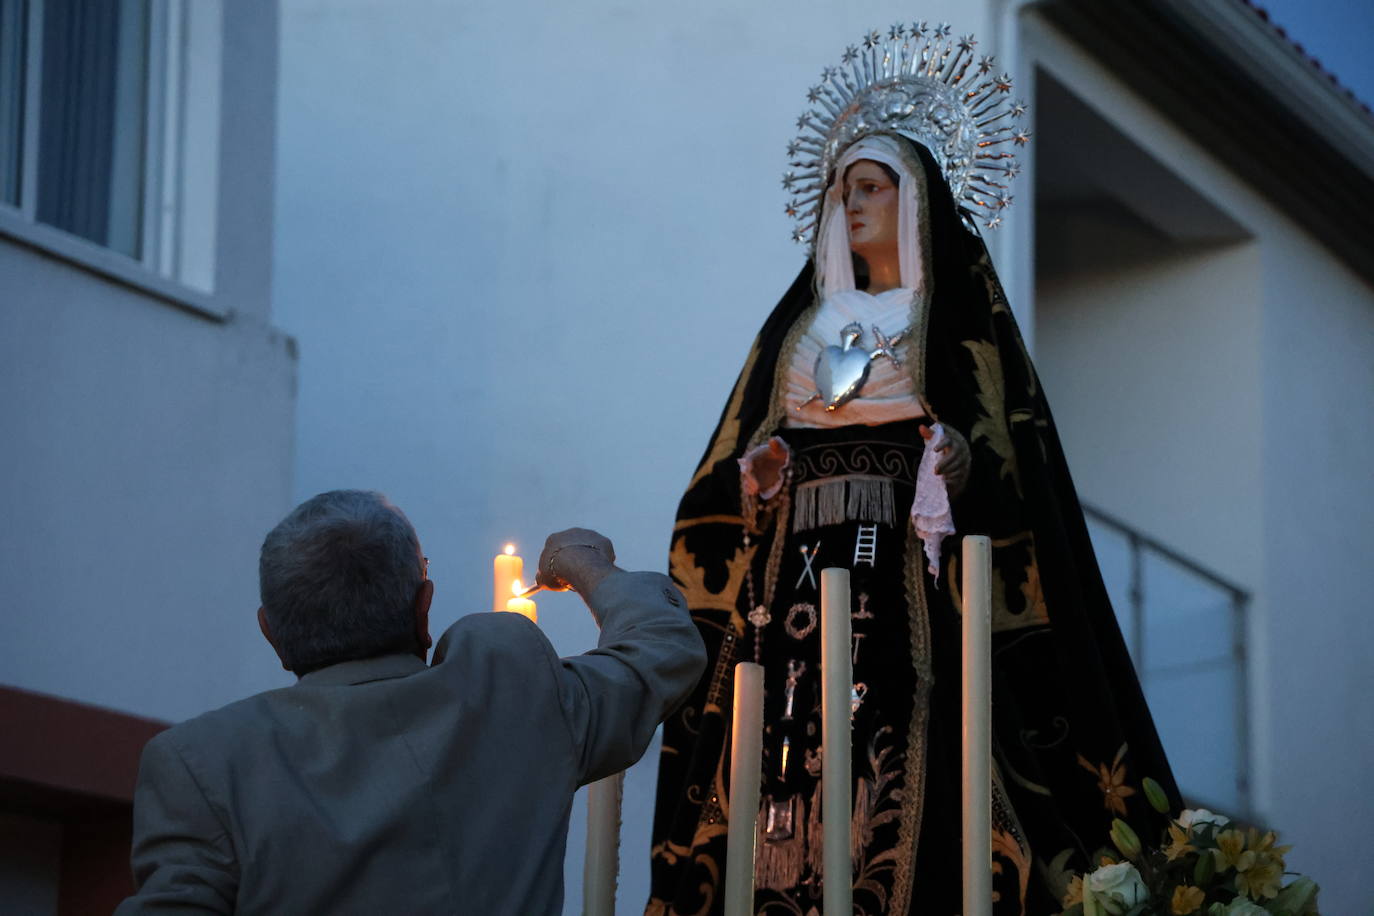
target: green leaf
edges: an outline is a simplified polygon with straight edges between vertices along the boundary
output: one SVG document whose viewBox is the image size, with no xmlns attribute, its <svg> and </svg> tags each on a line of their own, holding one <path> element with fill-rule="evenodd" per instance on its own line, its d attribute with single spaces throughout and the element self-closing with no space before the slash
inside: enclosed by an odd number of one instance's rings
<svg viewBox="0 0 1374 916">
<path fill-rule="evenodd" d="M 1203 849 L 1198 856 L 1193 872 L 1194 884 L 1199 887 L 1203 887 L 1211 881 L 1215 872 L 1215 860 L 1211 852 Z"/>
<path fill-rule="evenodd" d="M 1317 910 L 1316 904 L 1319 887 L 1311 878 L 1301 876 L 1280 890 L 1279 894 L 1268 904 L 1274 907 L 1270 912 L 1277 913 L 1281 912 L 1295 916 L 1310 913 L 1315 914 Z"/>
</svg>

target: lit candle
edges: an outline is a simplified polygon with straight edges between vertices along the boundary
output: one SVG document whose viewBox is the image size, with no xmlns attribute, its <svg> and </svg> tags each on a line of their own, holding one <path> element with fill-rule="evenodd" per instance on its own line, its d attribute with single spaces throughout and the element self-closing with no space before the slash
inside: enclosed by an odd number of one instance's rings
<svg viewBox="0 0 1374 916">
<path fill-rule="evenodd" d="M 753 913 L 755 850 L 760 793 L 763 722 L 763 666 L 752 662 L 740 662 L 736 665 L 731 744 L 729 811 L 726 857 L 724 916 L 748 916 Z M 785 741 L 783 770 L 786 766 L 787 745 Z"/>
<path fill-rule="evenodd" d="M 827 914 L 852 914 L 852 862 L 850 844 L 852 800 L 851 775 L 851 698 L 852 682 L 850 596 L 850 572 L 842 568 L 826 568 L 821 575 L 822 681 L 822 728 L 823 912 Z"/>
<path fill-rule="evenodd" d="M 512 583 L 523 576 L 523 559 L 515 553 L 515 545 L 509 543 L 505 545 L 503 553 L 496 556 L 494 560 L 493 611 L 513 610 L 507 606 L 512 594 Z"/>
<path fill-rule="evenodd" d="M 614 916 L 619 862 L 618 856 L 624 772 L 600 779 L 588 785 L 588 810 L 583 882 L 583 916 Z"/>
<path fill-rule="evenodd" d="M 991 564 L 990 541 L 987 536 L 965 536 L 962 545 L 962 580 L 963 602 L 962 626 L 963 836 L 964 840 L 963 897 L 965 916 L 990 916 L 992 909 L 990 799 L 991 791 L 991 752 L 990 729 L 991 681 L 990 663 L 991 635 Z"/>
<path fill-rule="evenodd" d="M 517 578 L 510 584 L 510 592 L 513 596 L 508 599 L 503 610 L 514 613 L 519 613 L 537 624 L 537 609 L 534 601 L 519 595 L 525 588 L 521 580 Z"/>
</svg>

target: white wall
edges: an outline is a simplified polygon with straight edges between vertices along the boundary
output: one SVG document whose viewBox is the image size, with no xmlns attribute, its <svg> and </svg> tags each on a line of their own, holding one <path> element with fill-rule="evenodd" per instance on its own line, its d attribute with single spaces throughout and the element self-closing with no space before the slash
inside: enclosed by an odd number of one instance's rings
<svg viewBox="0 0 1374 916">
<path fill-rule="evenodd" d="M 489 606 L 490 557 L 511 538 L 532 562 L 546 533 L 572 524 L 594 526 L 614 538 L 625 567 L 663 570 L 676 502 L 699 459 L 755 331 L 802 265 L 803 251 L 792 243 L 779 180 L 806 88 L 868 29 L 919 14 L 989 38 L 979 4 L 937 3 L 709 2 L 682 8 L 597 0 L 582 3 L 289 0 L 283 6 L 276 303 L 280 324 L 301 341 L 297 497 L 344 485 L 381 488 L 409 513 L 421 534 L 437 585 L 435 626 Z M 648 839 L 656 749 L 628 776 L 621 903 L 628 913 L 647 898 Z M 561 652 L 592 647 L 595 631 L 574 597 L 541 598 L 541 622 Z M 579 909 L 583 826 L 579 801 L 569 841 L 567 910 Z"/>
<path fill-rule="evenodd" d="M 1270 612 L 1265 652 L 1270 676 L 1259 697 L 1268 707 L 1272 822 L 1289 827 L 1288 840 L 1298 845 L 1289 862 L 1321 876 L 1329 912 L 1367 912 L 1374 908 L 1374 893 L 1361 877 L 1369 856 L 1347 844 L 1349 824 L 1374 819 L 1374 802 L 1369 793 L 1350 790 L 1364 779 L 1374 758 L 1374 715 L 1368 707 L 1374 684 L 1368 649 L 1374 642 L 1374 618 L 1369 614 L 1374 550 L 1374 470 L 1374 289 L 1331 258 L 1313 240 L 1275 220 L 1264 226 L 1271 241 L 1263 250 L 1266 290 L 1262 359 L 1265 367 L 1264 452 L 1265 584 Z"/>
<path fill-rule="evenodd" d="M 0 615 L 0 682 L 160 718 L 181 719 L 276 682 L 256 634 L 256 551 L 263 533 L 284 511 L 289 495 L 292 363 L 284 337 L 248 323 L 220 326 L 22 249 L 0 244 L 0 275 L 6 276 L 6 307 L 0 310 L 0 385 L 6 393 L 0 459 L 5 525 L 0 530 L 0 564 L 6 584 L 4 613 Z"/>
<path fill-rule="evenodd" d="M 1263 447 L 1260 350 L 1260 261 L 1254 243 L 1203 244 L 1174 242 L 1117 205 L 1107 201 L 1042 208 L 1038 215 L 1037 362 L 1081 499 L 1200 564 L 1250 595 L 1262 592 L 1264 536 L 1260 490 Z M 1183 795 L 1213 810 L 1240 813 L 1247 804 L 1242 787 L 1249 773 L 1239 755 L 1247 744 L 1241 720 L 1246 703 L 1236 692 L 1239 671 L 1233 658 L 1236 622 L 1229 594 L 1154 557 L 1140 559 L 1140 596 L 1132 596 L 1132 569 L 1125 541 L 1104 531 L 1096 537 L 1097 556 Z M 1205 707 L 1194 704 L 1199 691 L 1211 696 Z"/>
<path fill-rule="evenodd" d="M 293 430 L 294 344 L 269 326 L 276 31 L 274 2 L 225 3 L 224 67 L 215 305 L 233 313 L 226 322 L 208 319 L 7 238 L 0 240 L 0 496 L 0 582 L 0 682 L 173 721 L 285 681 L 255 627 L 257 548 L 265 531 L 289 509 Z"/>
<path fill-rule="evenodd" d="M 1261 300 L 1259 255 L 1251 244 L 1176 247 L 1142 225 L 1087 205 L 1041 213 L 1042 272 L 1037 288 L 1037 362 L 1081 497 L 1253 591 L 1263 576 L 1260 489 L 1262 446 L 1260 335 Z M 1043 265 L 1053 248 L 1071 253 L 1072 264 Z M 1205 509 L 1199 512 L 1199 496 L 1205 494 Z"/>
<path fill-rule="evenodd" d="M 1078 321 L 1093 321 L 1090 283 L 1066 299 L 1072 310 L 1044 317 L 1071 341 L 1056 354 L 1046 324 L 1040 330 L 1041 369 L 1062 426 L 1076 478 L 1090 496 L 1255 591 L 1249 628 L 1256 815 L 1296 847 L 1287 864 L 1321 883 L 1324 912 L 1366 912 L 1374 902 L 1360 867 L 1364 857 L 1347 842 L 1349 825 L 1374 818 L 1374 799 L 1357 787 L 1374 755 L 1374 724 L 1365 699 L 1374 692 L 1374 671 L 1365 661 L 1374 630 L 1368 609 L 1374 534 L 1368 522 L 1374 487 L 1368 460 L 1374 441 L 1374 291 L 1285 216 L 1087 57 L 1031 22 L 1029 30 L 1041 65 L 1176 176 L 1239 224 L 1254 242 L 1170 260 L 1096 292 L 1129 315 L 1114 330 L 1118 344 L 1138 332 L 1160 350 L 1117 353 L 1128 378 L 1150 378 L 1143 360 L 1155 360 L 1158 386 L 1198 451 L 1184 456 L 1178 443 L 1163 443 L 1159 463 L 1102 451 L 1095 423 L 1126 436 L 1131 418 L 1074 417 L 1077 361 L 1099 359 Z M 1155 407 L 1143 414 L 1149 425 L 1168 413 Z M 1138 391 L 1120 393 L 1135 407 L 1143 400 Z M 1180 311 L 1182 303 L 1205 303 L 1200 311 Z"/>
</svg>

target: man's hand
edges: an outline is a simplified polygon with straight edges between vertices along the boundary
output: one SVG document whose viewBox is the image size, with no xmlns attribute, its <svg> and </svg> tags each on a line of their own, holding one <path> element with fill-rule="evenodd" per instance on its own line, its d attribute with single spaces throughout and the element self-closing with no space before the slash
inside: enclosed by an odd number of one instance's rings
<svg viewBox="0 0 1374 916">
<path fill-rule="evenodd" d="M 971 452 L 967 440 L 959 432 L 949 425 L 944 425 L 945 440 L 934 448 L 943 455 L 936 466 L 936 472 L 945 480 L 950 498 L 954 498 L 961 494 L 968 482 L 971 469 Z M 929 442 L 934 436 L 934 431 L 928 426 L 923 424 L 920 428 L 920 435 Z"/>
<path fill-rule="evenodd" d="M 590 529 L 571 528 L 550 535 L 540 555 L 536 583 L 547 589 L 558 591 L 572 589 L 584 596 L 590 595 L 605 576 L 614 570 L 615 553 L 611 540 Z"/>
</svg>

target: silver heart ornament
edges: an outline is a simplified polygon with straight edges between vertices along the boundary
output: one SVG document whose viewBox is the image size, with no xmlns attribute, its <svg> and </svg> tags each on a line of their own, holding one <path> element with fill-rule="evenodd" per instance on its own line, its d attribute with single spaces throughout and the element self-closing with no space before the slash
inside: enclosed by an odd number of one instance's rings
<svg viewBox="0 0 1374 916">
<path fill-rule="evenodd" d="M 813 370 L 816 393 L 827 411 L 833 411 L 858 396 L 868 377 L 872 355 L 864 349 L 854 347 L 862 332 L 858 325 L 851 324 L 841 331 L 842 346 L 831 345 L 822 349 L 818 355 Z"/>
</svg>

